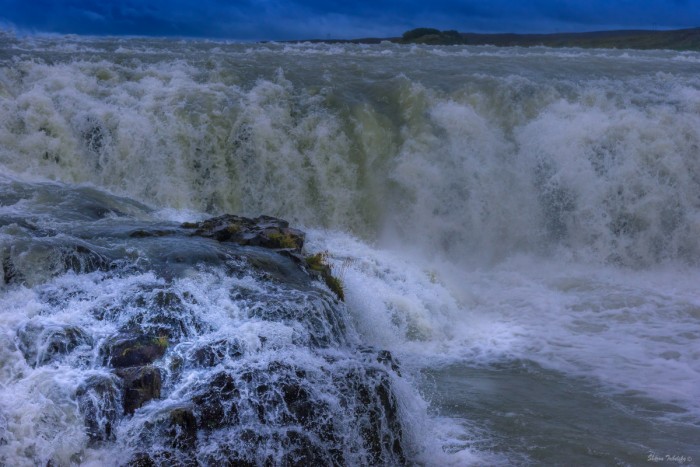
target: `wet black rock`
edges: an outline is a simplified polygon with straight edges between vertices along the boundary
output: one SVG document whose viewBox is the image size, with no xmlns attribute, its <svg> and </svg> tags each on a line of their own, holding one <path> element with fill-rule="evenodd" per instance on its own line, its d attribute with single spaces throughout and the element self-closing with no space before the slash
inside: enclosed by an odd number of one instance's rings
<svg viewBox="0 0 700 467">
<path fill-rule="evenodd" d="M 393 356 L 390 351 L 385 350 L 381 350 L 376 353 L 376 361 L 381 364 L 385 365 L 393 371 L 397 373 L 397 375 L 401 376 L 399 362 Z M 366 352 L 374 353 L 373 349 L 367 349 Z"/>
<path fill-rule="evenodd" d="M 204 331 L 202 322 L 196 311 L 197 301 L 187 292 L 176 291 L 165 285 L 158 283 L 136 285 L 131 292 L 110 303 L 92 308 L 90 312 L 96 319 L 109 321 L 119 319 L 125 315 L 129 316 L 128 320 L 122 321 L 117 334 L 109 339 L 102 348 L 103 355 L 108 356 L 111 352 L 109 348 L 123 341 L 125 346 L 134 339 L 145 339 L 144 344 L 150 345 L 149 339 L 156 339 L 155 344 L 163 350 L 171 342 L 176 342 L 195 333 Z"/>
<path fill-rule="evenodd" d="M 305 236 L 304 232 L 290 227 L 288 221 L 268 216 L 260 216 L 254 219 L 231 215 L 224 215 L 196 223 L 183 223 L 182 228 L 195 229 L 193 235 L 215 239 L 222 242 L 232 242 L 241 245 L 290 250 L 293 252 L 300 253 L 304 243 Z"/>
<path fill-rule="evenodd" d="M 3 281 L 5 284 L 9 284 L 17 282 L 21 282 L 21 276 L 19 272 L 12 261 L 9 251 L 3 251 L 3 255 L 1 264 L 3 272 Z"/>
<path fill-rule="evenodd" d="M 237 465 L 344 465 L 350 463 L 362 465 L 403 465 L 407 463 L 398 403 L 393 388 L 391 368 L 384 368 L 377 354 L 365 353 L 367 365 L 359 364 L 357 360 L 328 361 L 330 367 L 322 369 L 278 361 L 260 365 L 243 364 L 237 368 L 221 372 L 209 384 L 201 386 L 199 395 L 194 400 L 199 407 L 194 409 L 204 433 L 200 439 L 208 445 L 216 444 L 217 456 L 212 456 L 211 463 L 228 462 Z M 215 434 L 225 427 L 230 441 L 224 444 Z M 224 404 L 236 417 L 224 418 Z M 208 418 L 202 418 L 202 407 L 206 407 Z M 268 458 L 266 453 L 277 453 Z M 210 426 L 202 425 L 208 419 Z"/>
<path fill-rule="evenodd" d="M 257 467 L 261 465 L 268 466 L 274 466 L 275 464 L 271 459 L 267 462 L 262 462 L 256 461 L 256 456 L 251 454 L 252 450 L 259 448 L 264 449 L 264 445 L 261 445 L 262 437 L 251 430 L 245 430 L 240 434 L 232 435 L 231 441 L 240 441 L 253 449 L 237 449 L 238 443 L 220 443 L 214 449 L 204 453 L 202 465 L 241 467 Z"/>
<path fill-rule="evenodd" d="M 322 422 L 331 418 L 329 406 L 315 395 L 307 374 L 305 370 L 288 363 L 273 361 L 262 370 L 247 370 L 238 376 L 242 381 L 251 397 L 243 402 L 247 409 L 256 414 L 259 424 L 274 426 L 303 426 L 311 430 L 320 430 L 333 429 Z"/>
<path fill-rule="evenodd" d="M 116 368 L 120 368 L 145 365 L 149 364 L 162 357 L 166 352 L 168 345 L 168 336 L 137 335 L 131 334 L 121 334 L 108 340 L 103 351 L 107 363 Z"/>
<path fill-rule="evenodd" d="M 136 455 L 125 465 L 129 467 L 167 467 L 171 466 L 184 467 L 199 467 L 203 464 L 197 462 L 192 453 L 188 455 L 178 451 L 160 450 L 155 450 L 155 452 L 141 452 Z"/>
<path fill-rule="evenodd" d="M 138 431 L 138 436 L 141 448 L 126 465 L 133 466 L 166 466 L 193 467 L 203 465 L 196 460 L 197 448 L 197 424 L 196 419 L 189 405 L 176 405 L 159 410 L 151 415 Z"/>
<path fill-rule="evenodd" d="M 17 332 L 18 346 L 22 352 L 28 364 L 34 367 L 46 364 L 55 361 L 80 347 L 88 349 L 94 345 L 91 337 L 79 327 L 61 324 L 43 324 L 30 322 L 20 327 Z"/>
<path fill-rule="evenodd" d="M 403 432 L 396 397 L 393 390 L 390 375 L 385 369 L 375 368 L 353 369 L 345 373 L 342 384 L 347 385 L 344 394 L 348 398 L 345 403 L 349 406 L 355 406 L 356 422 L 368 453 L 368 463 L 372 465 L 406 465 L 406 459 L 403 446 Z"/>
<path fill-rule="evenodd" d="M 241 346 L 238 342 L 224 339 L 221 339 L 214 342 L 205 343 L 190 350 L 187 355 L 187 362 L 188 366 L 205 368 L 209 367 L 213 367 L 228 360 L 234 360 L 239 358 L 244 354 Z"/>
<path fill-rule="evenodd" d="M 141 367 L 121 368 L 115 372 L 123 381 L 123 406 L 125 414 L 131 414 L 136 410 L 151 400 L 160 398 L 162 386 L 162 379 L 160 370 L 152 366 Z"/>
<path fill-rule="evenodd" d="M 307 427 L 311 427 L 318 422 L 318 416 L 317 403 L 315 403 L 311 394 L 304 386 L 294 382 L 287 382 L 282 384 L 280 388 L 284 402 L 293 421 Z"/>
<path fill-rule="evenodd" d="M 76 390 L 76 398 L 80 411 L 83 416 L 87 435 L 92 442 L 109 441 L 114 440 L 114 428 L 118 419 L 122 412 L 122 385 L 120 379 L 112 375 L 94 375 L 87 378 Z"/>
<path fill-rule="evenodd" d="M 310 344 L 315 347 L 327 347 L 333 345 L 341 345 L 345 343 L 346 329 L 346 324 L 333 300 L 322 297 L 309 300 L 310 296 L 290 293 L 285 300 L 265 300 L 264 297 L 259 298 L 257 304 L 246 308 L 246 312 L 249 316 L 273 322 L 282 322 L 293 326 L 297 323 L 301 324 L 307 332 L 305 335 L 306 341 L 296 340 L 300 344 Z"/>
<path fill-rule="evenodd" d="M 192 411 L 187 408 L 176 408 L 170 412 L 167 420 L 166 435 L 171 442 L 174 448 L 187 451 L 195 448 L 197 436 L 197 421 Z"/>
<path fill-rule="evenodd" d="M 295 430 L 290 430 L 285 433 L 281 443 L 285 449 L 285 453 L 280 464 L 291 466 L 328 465 L 342 465 L 337 458 L 329 457 L 330 453 L 326 452 L 313 442 L 310 435 L 304 432 Z"/>
<path fill-rule="evenodd" d="M 129 467 L 155 467 L 158 465 L 151 457 L 148 453 L 137 453 L 126 465 Z"/>
<path fill-rule="evenodd" d="M 238 409 L 237 404 L 241 393 L 236 388 L 233 378 L 227 372 L 219 372 L 213 376 L 210 380 L 201 386 L 197 393 L 191 400 L 194 404 L 199 426 L 205 429 L 215 429 L 236 424 L 238 421 Z"/>
</svg>

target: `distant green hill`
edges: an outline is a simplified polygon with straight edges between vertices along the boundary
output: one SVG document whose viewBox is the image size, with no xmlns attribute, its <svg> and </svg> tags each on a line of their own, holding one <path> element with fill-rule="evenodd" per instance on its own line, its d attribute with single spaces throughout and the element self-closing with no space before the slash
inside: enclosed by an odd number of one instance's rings
<svg viewBox="0 0 700 467">
<path fill-rule="evenodd" d="M 319 40 L 314 42 L 378 43 L 382 41 L 409 44 L 451 45 L 475 45 L 520 46 L 524 47 L 537 46 L 560 47 L 638 49 L 662 49 L 700 51 L 700 27 L 698 28 L 660 31 L 654 30 L 627 30 L 574 33 L 534 34 L 516 34 L 510 33 L 488 34 L 468 33 L 458 32 L 454 30 L 442 31 L 432 28 L 418 28 L 405 32 L 401 38 L 370 38 L 350 40 Z"/>
<path fill-rule="evenodd" d="M 689 50 L 700 50 L 700 28 L 664 31 L 634 30 L 587 32 L 583 33 L 531 34 L 496 34 L 456 33 L 452 31 L 440 31 L 436 34 L 433 29 L 426 33 L 420 33 L 420 29 L 406 32 L 399 42 L 410 43 L 441 44 L 450 45 L 456 44 L 510 46 L 535 46 L 603 48 L 658 49 Z M 419 31 L 418 35 L 413 31 Z"/>
</svg>

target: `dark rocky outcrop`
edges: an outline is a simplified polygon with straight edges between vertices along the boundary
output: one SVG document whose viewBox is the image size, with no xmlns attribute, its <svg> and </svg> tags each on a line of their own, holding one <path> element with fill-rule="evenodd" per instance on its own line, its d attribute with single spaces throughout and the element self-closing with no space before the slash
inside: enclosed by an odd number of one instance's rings
<svg viewBox="0 0 700 467">
<path fill-rule="evenodd" d="M 225 215 L 194 223 L 186 222 L 180 226 L 187 229 L 194 229 L 193 236 L 200 236 L 206 238 L 211 238 L 221 242 L 230 242 L 245 246 L 257 246 L 276 250 L 289 257 L 296 263 L 302 265 L 307 272 L 314 278 L 323 281 L 340 300 L 344 301 L 344 292 L 341 281 L 333 275 L 325 253 L 319 253 L 305 258 L 301 256 L 305 238 L 305 233 L 297 229 L 290 228 L 288 221 L 269 216 L 260 216 L 254 219 L 232 215 Z"/>
<path fill-rule="evenodd" d="M 115 374 L 121 378 L 123 390 L 122 400 L 124 413 L 131 414 L 150 400 L 160 398 L 162 383 L 161 371 L 157 368 L 149 365 L 164 356 L 168 346 L 168 339 L 164 336 L 140 335 L 133 333 L 125 333 L 116 336 L 108 340 L 103 350 L 105 363 L 116 369 Z"/>
<path fill-rule="evenodd" d="M 133 457 L 127 464 L 128 467 L 156 467 L 157 464 L 151 457 L 148 453 L 139 453 Z"/>
<path fill-rule="evenodd" d="M 195 229 L 192 235 L 215 239 L 224 242 L 231 242 L 246 246 L 258 246 L 268 248 L 289 250 L 300 253 L 304 243 L 305 236 L 304 232 L 290 227 L 287 221 L 269 216 L 260 216 L 254 219 L 231 215 L 224 215 L 196 223 L 183 223 L 182 228 Z"/>
<path fill-rule="evenodd" d="M 152 366 L 145 366 L 141 367 L 122 368 L 116 371 L 117 375 L 122 378 L 124 391 L 123 394 L 123 406 L 125 414 L 131 414 L 150 400 L 160 398 L 162 386 L 162 379 L 160 370 Z"/>
<path fill-rule="evenodd" d="M 82 327 L 34 323 L 49 319 L 41 314 L 17 330 L 17 346 L 31 365 L 74 364 L 87 372 L 73 396 L 82 417 L 90 448 L 124 446 L 122 463 L 135 466 L 258 465 L 401 465 L 407 463 L 399 407 L 393 389 L 400 366 L 390 353 L 359 345 L 343 304 L 343 285 L 332 274 L 327 254 L 304 255 L 304 233 L 290 227 L 286 221 L 266 216 L 251 219 L 229 215 L 178 227 L 168 223 L 150 224 L 134 221 L 124 225 L 119 218 L 100 223 L 99 241 L 85 234 L 84 247 L 69 250 L 68 261 L 58 267 L 82 274 L 93 272 L 94 280 L 118 280 L 120 292 L 92 302 L 93 289 L 80 291 L 81 279 L 68 284 L 77 291 L 48 287 L 37 294 L 48 310 L 64 309 L 66 302 L 91 301 L 86 308 L 86 321 L 91 321 L 97 345 Z M 18 281 L 11 258 L 2 265 L 5 282 Z M 139 253 L 133 256 L 119 253 L 125 245 Z M 103 336 L 104 329 L 114 329 L 112 336 Z M 333 293 L 329 292 L 317 282 L 324 282 Z"/>
<path fill-rule="evenodd" d="M 363 352 L 369 366 L 357 366 L 357 362 L 319 373 L 315 368 L 310 371 L 288 362 L 274 361 L 262 366 L 250 366 L 221 371 L 208 381 L 199 385 L 192 400 L 200 434 L 198 439 L 211 443 L 223 429 L 230 437 L 230 443 L 221 443 L 206 463 L 228 463 L 233 465 L 347 465 L 350 460 L 368 465 L 402 465 L 406 463 L 398 403 L 393 392 L 391 370 L 376 364 L 378 360 L 390 367 L 397 364 L 387 352 L 380 356 L 366 348 Z M 265 458 L 264 451 L 283 452 L 283 461 L 278 457 Z M 351 414 L 351 418 L 336 419 L 340 406 Z M 357 439 L 349 440 L 344 438 L 348 432 L 357 432 Z M 328 399 L 324 395 L 328 395 L 329 383 L 332 387 L 334 396 Z M 343 449 L 357 450 L 363 453 L 358 456 Z M 355 446 L 344 448 L 345 443 Z"/>
<path fill-rule="evenodd" d="M 125 309 L 130 309 L 130 317 L 119 329 L 119 334 L 110 338 L 103 348 L 103 354 L 107 356 L 110 352 L 109 348 L 121 341 L 128 341 L 139 336 L 150 336 L 154 339 L 158 339 L 158 345 L 176 341 L 189 336 L 191 332 L 201 330 L 202 323 L 193 312 L 191 306 L 196 304 L 196 300 L 187 292 L 179 293 L 161 284 L 140 285 L 138 292 L 125 297 L 106 306 L 96 308 L 90 311 L 99 320 L 109 320 L 122 316 Z"/>
<path fill-rule="evenodd" d="M 388 350 L 381 350 L 376 353 L 376 359 L 378 363 L 385 365 L 400 376 L 401 376 L 399 363 Z M 374 354 L 374 351 L 370 349 L 369 352 Z"/>
</svg>

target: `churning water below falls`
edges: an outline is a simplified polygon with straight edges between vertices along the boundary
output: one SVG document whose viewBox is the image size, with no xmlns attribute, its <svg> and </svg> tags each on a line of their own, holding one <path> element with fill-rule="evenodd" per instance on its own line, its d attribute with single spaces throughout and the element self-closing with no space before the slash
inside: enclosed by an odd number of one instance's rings
<svg viewBox="0 0 700 467">
<path fill-rule="evenodd" d="M 0 466 L 126 465 L 700 465 L 700 54 L 654 51 L 376 45 L 270 44 L 2 35 L 0 39 L 0 431 Z M 303 254 L 193 235 L 193 223 L 227 213 L 250 217 L 275 216 L 306 232 Z M 321 253 L 344 287 L 344 301 L 315 276 L 303 257 Z M 233 223 L 225 235 L 240 234 Z"/>
</svg>

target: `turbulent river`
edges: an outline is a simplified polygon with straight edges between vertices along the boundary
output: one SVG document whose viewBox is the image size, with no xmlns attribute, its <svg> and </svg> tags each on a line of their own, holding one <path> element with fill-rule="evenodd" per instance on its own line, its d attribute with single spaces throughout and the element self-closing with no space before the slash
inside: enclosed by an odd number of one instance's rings
<svg viewBox="0 0 700 467">
<path fill-rule="evenodd" d="M 688 52 L 522 48 L 304 44 L 237 44 L 224 42 L 1 35 L 0 40 L 0 251 L 3 280 L 0 286 L 0 465 L 427 465 L 697 465 L 700 460 L 700 54 Z M 185 224 L 224 214 L 275 216 L 306 232 L 305 255 L 322 253 L 344 286 L 344 302 L 286 254 L 191 236 Z M 125 341 L 144 350 L 147 366 L 132 367 Z"/>
</svg>

